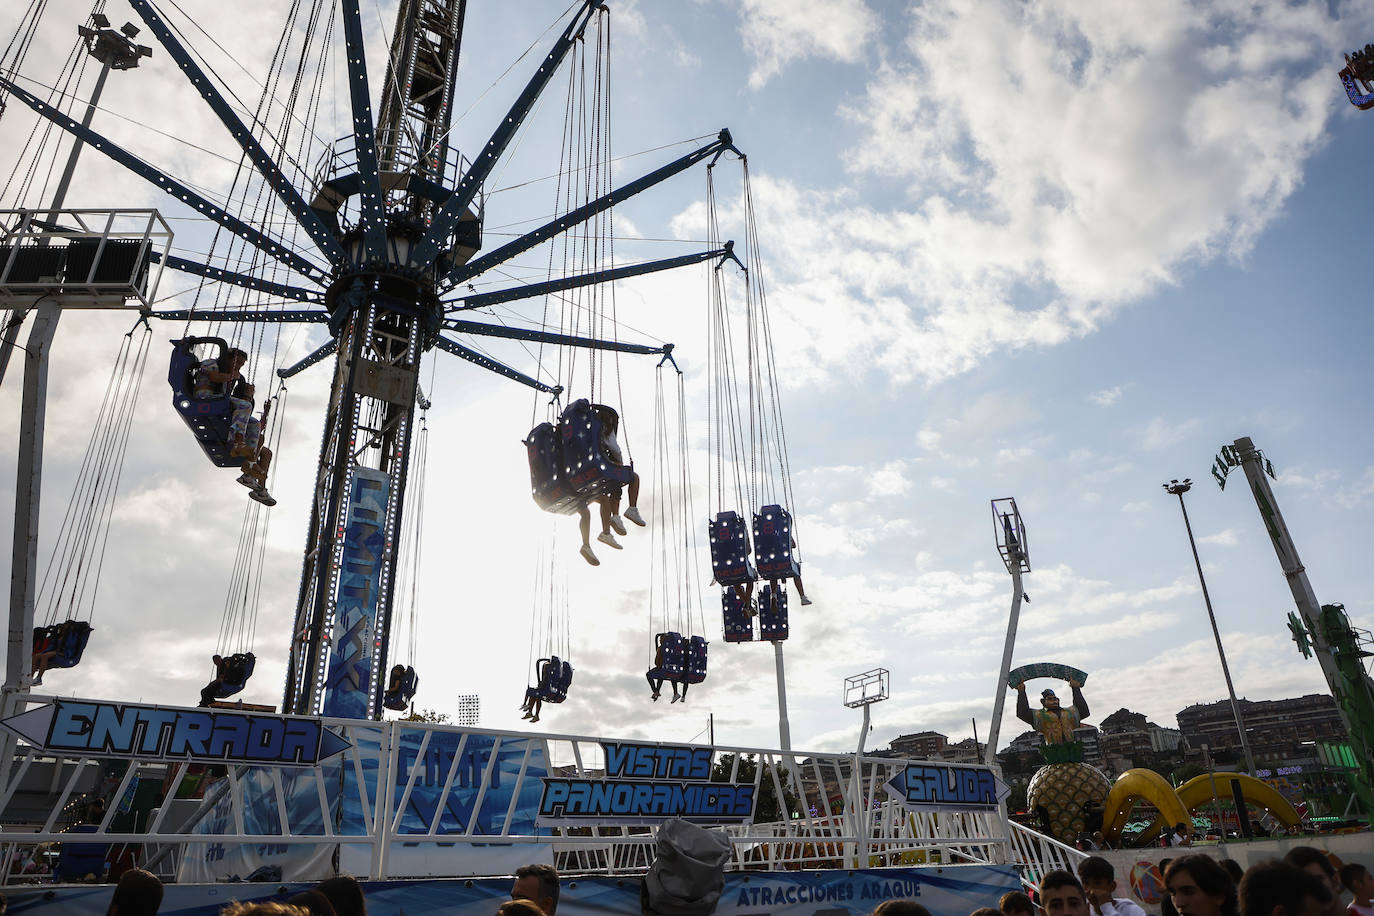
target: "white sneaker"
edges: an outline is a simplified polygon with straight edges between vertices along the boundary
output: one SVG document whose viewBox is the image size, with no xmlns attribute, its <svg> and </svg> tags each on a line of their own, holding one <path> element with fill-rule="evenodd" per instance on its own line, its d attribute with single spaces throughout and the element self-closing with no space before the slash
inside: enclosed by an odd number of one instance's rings
<svg viewBox="0 0 1374 916">
<path fill-rule="evenodd" d="M 800 601 L 801 605 L 806 606 L 812 605 L 813 601 L 807 597 L 803 596 Z"/>
<path fill-rule="evenodd" d="M 618 543 L 612 533 L 608 531 L 603 531 L 598 536 L 597 540 L 615 549 L 623 549 L 621 544 Z"/>
<path fill-rule="evenodd" d="M 237 483 L 238 483 L 248 488 L 253 489 L 259 486 L 258 481 L 246 473 L 242 473 L 237 479 Z"/>
<path fill-rule="evenodd" d="M 258 487 L 250 492 L 250 498 L 266 506 L 276 506 L 277 500 L 270 495 L 266 488 Z"/>
<path fill-rule="evenodd" d="M 647 524 L 637 507 L 629 507 L 624 513 L 624 517 L 639 526 L 644 526 Z"/>
<path fill-rule="evenodd" d="M 611 528 L 619 535 L 624 536 L 627 534 L 627 530 L 620 516 L 618 515 L 612 515 L 609 521 Z"/>
<path fill-rule="evenodd" d="M 599 566 L 600 562 L 592 550 L 590 546 L 582 546 L 579 551 L 581 555 L 590 566 Z"/>
</svg>

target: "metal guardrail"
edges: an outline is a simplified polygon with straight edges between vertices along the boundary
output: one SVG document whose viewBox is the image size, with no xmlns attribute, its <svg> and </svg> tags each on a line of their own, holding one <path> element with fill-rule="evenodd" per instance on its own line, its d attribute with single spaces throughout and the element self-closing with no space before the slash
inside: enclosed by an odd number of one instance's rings
<svg viewBox="0 0 1374 916">
<path fill-rule="evenodd" d="M 165 260 L 171 249 L 173 232 L 158 210 L 149 209 L 0 210 L 0 300 L 54 299 L 65 308 L 148 308 L 155 299 Z"/>
</svg>

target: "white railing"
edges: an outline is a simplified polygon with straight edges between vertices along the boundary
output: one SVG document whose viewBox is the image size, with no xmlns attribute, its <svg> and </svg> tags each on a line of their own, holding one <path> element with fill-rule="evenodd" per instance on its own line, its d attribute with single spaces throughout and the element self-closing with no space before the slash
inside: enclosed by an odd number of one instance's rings
<svg viewBox="0 0 1374 916">
<path fill-rule="evenodd" d="M 1064 870 L 1077 875 L 1077 865 L 1089 855 L 1050 837 L 1015 822 L 1009 822 L 1011 829 L 1011 844 L 1013 860 L 1021 874 L 1023 884 L 1029 888 L 1037 888 L 1040 877 L 1053 870 Z"/>
<path fill-rule="evenodd" d="M 283 865 L 283 880 L 310 878 L 336 856 L 352 873 L 373 879 L 508 874 L 514 861 L 548 860 L 571 872 L 612 874 L 641 872 L 653 861 L 654 823 L 544 824 L 538 815 L 547 777 L 607 781 L 604 738 L 520 733 L 395 721 L 382 723 L 324 719 L 322 723 L 350 746 L 315 766 L 220 765 L 216 774 L 188 761 L 62 756 L 20 742 L 0 790 L 0 840 L 8 864 L 43 843 L 75 841 L 70 829 L 94 797 L 105 801 L 104 813 L 78 842 L 137 845 L 140 863 L 182 880 L 209 881 L 274 861 Z M 734 851 L 729 869 L 759 869 L 1022 863 L 1041 859 L 999 813 L 968 811 L 910 812 L 888 799 L 882 785 L 909 761 L 717 746 L 708 750 L 716 781 L 754 785 L 756 799 L 794 798 L 787 820 L 728 825 Z M 52 702 L 52 698 L 30 697 L 30 707 Z"/>
</svg>

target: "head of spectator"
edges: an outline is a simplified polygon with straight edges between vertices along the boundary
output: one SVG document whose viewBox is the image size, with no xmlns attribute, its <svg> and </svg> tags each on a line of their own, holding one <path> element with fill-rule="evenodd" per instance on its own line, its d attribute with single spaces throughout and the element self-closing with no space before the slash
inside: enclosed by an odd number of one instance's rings
<svg viewBox="0 0 1374 916">
<path fill-rule="evenodd" d="M 289 898 L 285 903 L 305 909 L 312 916 L 338 916 L 328 898 L 317 890 L 312 889 L 297 894 Z"/>
<path fill-rule="evenodd" d="M 872 912 L 872 916 L 932 916 L 929 910 L 922 905 L 913 901 L 904 899 L 882 901 Z"/>
<path fill-rule="evenodd" d="M 1028 895 L 1019 891 L 1013 891 L 1005 894 L 1000 898 L 998 907 L 1003 916 L 1035 916 L 1035 906 Z"/>
<path fill-rule="evenodd" d="M 319 883 L 313 890 L 324 896 L 332 907 L 337 916 L 366 916 L 367 910 L 363 890 L 356 878 L 350 875 L 338 875 Z"/>
<path fill-rule="evenodd" d="M 106 916 L 155 916 L 162 902 L 164 891 L 161 881 L 154 875 L 146 870 L 134 868 L 126 871 L 121 876 L 112 896 Z"/>
<path fill-rule="evenodd" d="M 1268 861 L 1249 867 L 1239 886 L 1241 916 L 1320 916 L 1329 904 L 1332 896 L 1324 880 L 1285 860 Z"/>
<path fill-rule="evenodd" d="M 1227 858 L 1219 861 L 1221 865 L 1232 879 L 1233 883 L 1238 885 L 1245 871 L 1240 864 L 1233 859 Z"/>
<path fill-rule="evenodd" d="M 1340 898 L 1342 891 L 1335 868 L 1327 854 L 1323 851 L 1311 846 L 1297 846 L 1289 850 L 1284 857 L 1284 861 L 1296 866 L 1321 881 L 1326 888 L 1332 899 L 1325 904 L 1324 911 L 1329 916 L 1338 916 L 1342 908 Z"/>
<path fill-rule="evenodd" d="M 1082 884 L 1069 871 L 1057 870 L 1048 873 L 1042 877 L 1039 884 L 1041 909 L 1044 916 L 1088 916 L 1089 907 Z"/>
<path fill-rule="evenodd" d="M 1216 860 L 1205 854 L 1190 854 L 1171 861 L 1164 875 L 1166 891 L 1180 916 L 1236 916 L 1238 911 L 1236 888 L 1230 877 Z"/>
<path fill-rule="evenodd" d="M 1371 907 L 1374 896 L 1374 877 L 1364 865 L 1354 863 L 1343 866 L 1338 873 L 1342 884 L 1355 897 L 1354 904 L 1363 907 Z"/>
<path fill-rule="evenodd" d="M 1102 856 L 1090 856 L 1080 862 L 1077 868 L 1079 879 L 1089 904 L 1095 908 L 1114 900 L 1117 885 L 1113 865 Z"/>
<path fill-rule="evenodd" d="M 552 865 L 544 864 L 531 864 L 522 866 L 516 870 L 510 894 L 512 900 L 528 900 L 534 902 L 546 916 L 555 916 L 560 892 L 560 883 L 558 873 Z"/>
<path fill-rule="evenodd" d="M 989 907 L 981 907 L 974 910 L 969 916 L 1002 916 L 1001 911 L 997 909 Z"/>
<path fill-rule="evenodd" d="M 310 916 L 309 912 L 304 908 L 286 903 L 257 901 L 253 902 L 246 902 L 234 901 L 224 906 L 219 912 L 218 916 Z"/>
<path fill-rule="evenodd" d="M 512 899 L 502 903 L 496 912 L 496 916 L 547 916 L 541 908 L 531 900 L 523 899 Z"/>
</svg>

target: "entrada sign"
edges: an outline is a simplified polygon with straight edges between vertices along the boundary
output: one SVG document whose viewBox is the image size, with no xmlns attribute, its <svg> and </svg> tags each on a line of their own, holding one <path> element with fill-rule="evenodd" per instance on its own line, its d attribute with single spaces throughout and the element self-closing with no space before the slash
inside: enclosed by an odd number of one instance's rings
<svg viewBox="0 0 1374 916">
<path fill-rule="evenodd" d="M 931 763 L 910 763 L 885 784 L 886 791 L 910 810 L 995 810 L 1002 799 L 1009 793 L 1009 789 L 990 768 L 978 766 L 956 766 Z"/>
<path fill-rule="evenodd" d="M 90 701 L 59 700 L 2 720 L 0 724 L 41 750 L 59 754 L 174 761 L 221 762 L 277 766 L 312 766 L 350 747 L 349 742 L 327 729 L 316 719 L 214 709 L 191 709 Z"/>
<path fill-rule="evenodd" d="M 700 823 L 745 823 L 752 822 L 756 792 L 753 783 L 710 783 L 712 749 L 702 748 L 603 742 L 607 766 L 605 779 L 546 778 L 537 817 L 540 825 L 573 824 L 586 820 L 604 823 L 642 824 L 677 818 Z"/>
</svg>

